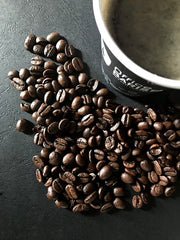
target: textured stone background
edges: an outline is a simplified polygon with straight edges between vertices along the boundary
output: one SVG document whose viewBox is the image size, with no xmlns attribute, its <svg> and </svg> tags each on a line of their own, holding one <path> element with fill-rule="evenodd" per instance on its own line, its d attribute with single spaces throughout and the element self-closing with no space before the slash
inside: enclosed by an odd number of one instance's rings
<svg viewBox="0 0 180 240">
<path fill-rule="evenodd" d="M 84 61 L 90 66 L 91 75 L 103 82 L 103 78 L 100 66 L 100 37 L 93 16 L 92 5 L 91 0 L 0 0 L 0 71 L 1 75 L 0 80 L 0 240 L 34 240 L 38 239 L 49 240 L 61 239 L 64 240 L 79 240 L 84 239 L 88 240 L 111 239 L 116 240 L 125 239 L 144 239 L 149 240 L 154 239 L 175 240 L 179 240 L 180 202 L 180 186 L 175 197 L 165 201 L 160 198 L 150 210 L 143 210 L 121 211 L 112 214 L 88 215 L 74 214 L 69 211 L 57 209 L 52 201 L 47 200 L 45 195 L 46 191 L 45 187 L 37 182 L 35 178 L 35 168 L 31 160 L 32 156 L 40 151 L 40 148 L 33 144 L 33 137 L 15 131 L 15 125 L 17 120 L 23 117 L 31 119 L 29 115 L 21 111 L 19 107 L 20 101 L 18 92 L 11 86 L 10 82 L 7 78 L 8 71 L 15 68 L 29 67 L 32 54 L 26 51 L 22 45 L 26 36 L 31 33 L 42 36 L 46 36 L 49 32 L 56 31 L 63 35 L 78 48 L 82 51 Z M 122 104 L 129 104 L 135 106 L 141 106 L 140 102 L 145 103 L 153 100 L 158 103 L 167 101 L 167 97 L 161 97 L 141 99 L 135 101 L 117 93 L 117 100 Z"/>
</svg>

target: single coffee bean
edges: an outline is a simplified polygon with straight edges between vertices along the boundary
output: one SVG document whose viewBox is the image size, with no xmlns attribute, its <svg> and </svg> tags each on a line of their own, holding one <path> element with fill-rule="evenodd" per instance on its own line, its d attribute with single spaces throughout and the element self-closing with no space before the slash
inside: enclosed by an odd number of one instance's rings
<svg viewBox="0 0 180 240">
<path fill-rule="evenodd" d="M 129 114 L 123 114 L 121 118 L 121 122 L 124 126 L 125 127 L 131 127 L 133 121 L 131 115 Z M 140 130 L 138 131 L 142 131 L 144 130 Z M 137 130 L 136 132 L 138 132 Z"/>
<path fill-rule="evenodd" d="M 54 95 L 52 91 L 47 91 L 44 96 L 44 103 L 49 104 L 51 104 L 52 103 L 54 99 Z"/>
<path fill-rule="evenodd" d="M 164 193 L 166 197 L 168 197 L 172 196 L 172 195 L 175 191 L 175 186 L 169 186 L 171 187 L 166 187 Z"/>
<path fill-rule="evenodd" d="M 53 33 L 49 33 L 46 38 L 48 42 L 53 43 L 51 44 L 55 44 L 62 38 L 59 33 L 55 32 L 51 32 Z"/>
<path fill-rule="evenodd" d="M 74 68 L 71 61 L 66 61 L 64 64 L 64 69 L 68 74 L 72 74 L 74 72 Z M 64 54 L 63 52 L 62 54 Z M 66 55 L 65 54 L 65 56 L 66 56 Z"/>
<path fill-rule="evenodd" d="M 67 74 L 65 72 L 61 72 L 58 76 L 58 82 L 63 88 L 67 88 L 69 85 L 69 80 Z"/>
<path fill-rule="evenodd" d="M 54 147 L 58 149 L 60 151 L 65 151 L 67 149 L 68 145 L 68 143 L 65 139 L 61 138 L 56 138 L 58 139 L 55 139 L 54 143 Z"/>
<path fill-rule="evenodd" d="M 89 86 L 90 91 L 94 92 L 98 89 L 99 83 L 100 82 L 96 79 L 90 79 L 87 83 L 88 88 Z"/>
<path fill-rule="evenodd" d="M 108 136 L 105 140 L 105 147 L 108 151 L 112 150 L 115 146 L 115 140 L 112 136 Z"/>
<path fill-rule="evenodd" d="M 160 175 L 158 176 L 162 175 L 162 169 L 158 161 L 154 161 L 153 163 L 154 165 L 154 169 L 157 175 Z"/>
<path fill-rule="evenodd" d="M 26 79 L 26 84 L 29 85 L 35 85 L 37 83 L 36 80 L 35 76 L 31 76 Z"/>
<path fill-rule="evenodd" d="M 79 109 L 82 105 L 82 100 L 80 96 L 76 96 L 73 100 L 71 104 L 71 108 L 74 110 L 75 110 Z"/>
<path fill-rule="evenodd" d="M 176 129 L 180 129 L 180 117 L 179 119 L 175 119 L 173 122 L 173 126 L 174 125 Z"/>
<path fill-rule="evenodd" d="M 35 165 L 39 168 L 43 168 L 45 164 L 44 163 L 44 159 L 41 157 L 37 155 L 36 155 L 34 156 L 33 156 L 32 160 Z"/>
<path fill-rule="evenodd" d="M 157 115 L 153 109 L 149 108 L 147 111 L 147 113 L 149 116 L 154 122 L 157 121 Z"/>
<path fill-rule="evenodd" d="M 157 183 L 159 179 L 158 180 L 158 176 L 155 171 L 150 171 L 152 172 L 148 172 L 148 178 L 151 183 Z"/>
<path fill-rule="evenodd" d="M 62 192 L 63 188 L 62 186 L 59 178 L 56 178 L 52 183 L 52 187 L 55 192 L 60 193 Z"/>
<path fill-rule="evenodd" d="M 34 136 L 34 144 L 39 145 L 39 146 L 43 144 L 44 137 L 43 136 L 42 132 L 38 133 L 37 132 Z"/>
<path fill-rule="evenodd" d="M 49 163 L 54 166 L 59 164 L 61 159 L 60 154 L 57 152 L 54 151 L 50 153 L 49 156 Z"/>
<path fill-rule="evenodd" d="M 53 200 L 57 198 L 57 193 L 54 191 L 52 186 L 50 186 L 49 185 L 48 190 L 46 195 L 48 199 Z"/>
<path fill-rule="evenodd" d="M 138 129 L 141 130 L 145 130 L 149 129 L 149 126 L 147 122 L 139 122 L 138 125 Z"/>
<path fill-rule="evenodd" d="M 17 90 L 22 91 L 26 89 L 26 83 L 22 80 L 19 78 L 13 78 L 13 81 L 11 82 L 12 86 L 16 88 Z"/>
<path fill-rule="evenodd" d="M 20 99 L 23 100 L 27 101 L 30 100 L 31 97 L 28 91 L 29 90 L 23 90 L 25 91 L 21 91 L 20 95 Z"/>
<path fill-rule="evenodd" d="M 65 53 L 67 57 L 71 58 L 75 56 L 75 49 L 73 45 L 66 44 L 64 50 Z"/>
<path fill-rule="evenodd" d="M 16 70 L 12 70 L 8 72 L 8 78 L 11 80 L 13 80 L 13 78 L 19 78 L 19 72 Z"/>
<path fill-rule="evenodd" d="M 156 131 L 162 131 L 163 129 L 163 123 L 161 122 L 154 122 L 153 126 Z"/>
<path fill-rule="evenodd" d="M 89 209 L 88 205 L 81 203 L 80 204 L 76 204 L 73 208 L 72 211 L 75 212 L 84 212 L 88 210 Z"/>
<path fill-rule="evenodd" d="M 63 39 L 60 39 L 56 44 L 56 46 L 57 52 L 61 52 L 61 53 L 65 51 L 65 47 L 67 43 L 67 41 Z"/>
<path fill-rule="evenodd" d="M 162 185 L 156 184 L 151 186 L 151 192 L 150 190 L 151 195 L 156 197 L 162 195 L 164 191 L 164 187 Z"/>
<path fill-rule="evenodd" d="M 42 55 L 43 57 L 44 51 L 44 46 L 40 45 L 41 44 L 37 44 L 33 46 L 33 53 L 38 55 Z"/>
<path fill-rule="evenodd" d="M 30 105 L 27 103 L 21 103 L 20 106 L 21 109 L 26 112 L 31 113 L 32 113 Z"/>
<path fill-rule="evenodd" d="M 72 153 L 68 153 L 63 157 L 62 162 L 64 165 L 70 165 L 74 163 L 75 161 L 75 155 Z"/>
<path fill-rule="evenodd" d="M 27 133 L 31 133 L 32 131 L 33 125 L 34 127 L 33 123 L 23 118 L 19 120 L 18 120 L 16 125 L 16 129 L 21 132 Z"/>
<path fill-rule="evenodd" d="M 95 200 L 98 196 L 97 191 L 95 191 L 93 192 L 84 199 L 84 203 L 89 204 Z"/>
<path fill-rule="evenodd" d="M 38 182 L 43 182 L 43 177 L 41 171 L 38 169 L 36 169 L 36 178 Z"/>
<path fill-rule="evenodd" d="M 88 79 L 88 77 L 86 73 L 80 73 L 78 77 L 78 80 L 79 84 L 86 84 L 86 83 Z"/>
<path fill-rule="evenodd" d="M 33 85 L 29 85 L 31 86 L 28 86 L 27 90 L 30 97 L 32 98 L 36 98 L 36 90 L 34 86 Z"/>
<path fill-rule="evenodd" d="M 67 95 L 65 90 L 64 89 L 60 89 L 57 94 L 56 97 L 56 101 L 60 102 L 58 103 L 63 103 L 65 101 L 66 97 L 66 95 Z"/>
<path fill-rule="evenodd" d="M 132 184 L 134 181 L 134 177 L 131 175 L 125 172 L 121 174 L 121 180 L 125 183 Z"/>
<path fill-rule="evenodd" d="M 112 203 L 107 203 L 105 204 L 101 207 L 100 212 L 103 212 L 101 213 L 105 212 L 110 211 L 113 207 Z"/>
<path fill-rule="evenodd" d="M 68 60 L 67 55 L 66 57 L 65 53 L 58 53 L 56 56 L 56 61 L 63 64 L 64 63 Z M 66 70 L 65 69 L 65 71 L 66 71 Z"/>
<path fill-rule="evenodd" d="M 87 140 L 85 138 L 81 137 L 77 139 L 76 143 L 79 148 L 82 149 L 86 148 L 88 144 L 87 145 Z"/>
<path fill-rule="evenodd" d="M 44 184 L 45 187 L 47 187 L 51 186 L 53 180 L 52 176 L 51 178 L 50 176 Z"/>
<path fill-rule="evenodd" d="M 101 180 L 105 180 L 109 178 L 112 174 L 112 168 L 108 165 L 107 165 L 102 168 L 101 169 L 99 173 L 99 177 Z"/>
<path fill-rule="evenodd" d="M 32 65 L 41 66 L 45 63 L 44 62 L 43 58 L 39 56 L 36 56 L 31 58 L 31 63 Z"/>
<path fill-rule="evenodd" d="M 75 187 L 69 184 L 67 186 L 66 184 L 65 190 L 68 195 L 70 199 L 77 199 L 78 197 L 76 190 L 77 189 L 73 188 Z"/>
<path fill-rule="evenodd" d="M 51 149 L 43 148 L 40 153 L 41 157 L 44 157 L 42 158 L 48 159 L 49 158 L 50 150 Z"/>
<path fill-rule="evenodd" d="M 77 111 L 79 115 L 84 116 L 88 114 L 88 112 L 89 114 L 91 110 L 90 106 L 86 105 L 82 106 L 82 107 L 77 110 L 79 111 Z"/>
<path fill-rule="evenodd" d="M 48 44 L 48 41 L 44 38 L 40 36 L 39 36 L 37 37 L 36 38 L 36 44 L 40 45 L 45 46 Z"/>
<path fill-rule="evenodd" d="M 64 209 L 68 208 L 69 205 L 68 204 L 66 201 L 61 201 L 57 200 L 56 199 L 55 204 L 58 208 L 63 208 Z"/>
<path fill-rule="evenodd" d="M 91 182 L 89 183 L 87 183 L 83 188 L 83 192 L 85 195 L 89 195 L 90 194 L 94 191 L 95 187 L 93 183 Z"/>
<path fill-rule="evenodd" d="M 109 94 L 109 90 L 105 88 L 102 88 L 96 92 L 96 95 L 99 96 L 105 96 Z"/>
<path fill-rule="evenodd" d="M 140 162 L 140 165 L 143 170 L 147 172 L 151 171 L 152 167 L 152 165 L 150 161 L 148 160 L 144 160 Z"/>
<path fill-rule="evenodd" d="M 35 99 L 31 104 L 30 106 L 32 111 L 34 112 L 38 110 L 42 102 L 38 99 Z"/>
<path fill-rule="evenodd" d="M 92 114 L 87 114 L 89 115 L 85 115 L 82 119 L 81 121 L 83 126 L 87 126 L 91 125 L 94 121 L 94 115 Z"/>
<path fill-rule="evenodd" d="M 55 46 L 54 46 L 51 44 L 47 44 L 44 49 L 44 55 L 49 58 L 53 58 L 54 57 L 56 53 L 56 49 Z"/>
<path fill-rule="evenodd" d="M 77 57 L 74 57 L 72 60 L 72 64 L 74 68 L 76 71 L 81 72 L 82 71 L 84 66 L 83 67 L 83 63 L 81 59 Z"/>
<path fill-rule="evenodd" d="M 32 51 L 32 49 L 36 42 L 36 36 L 33 34 L 31 34 L 27 36 L 24 43 L 24 46 L 27 50 Z"/>
<path fill-rule="evenodd" d="M 139 208 L 137 209 L 142 208 L 143 204 L 143 202 L 141 196 L 137 195 L 134 195 L 132 199 L 132 204 L 134 208 Z"/>
<path fill-rule="evenodd" d="M 116 197 L 113 202 L 114 207 L 117 209 L 125 209 L 126 207 L 126 205 L 124 201 L 118 197 Z"/>
<path fill-rule="evenodd" d="M 113 193 L 115 197 L 123 197 L 125 195 L 124 191 L 122 187 L 117 187 L 113 188 Z"/>
</svg>

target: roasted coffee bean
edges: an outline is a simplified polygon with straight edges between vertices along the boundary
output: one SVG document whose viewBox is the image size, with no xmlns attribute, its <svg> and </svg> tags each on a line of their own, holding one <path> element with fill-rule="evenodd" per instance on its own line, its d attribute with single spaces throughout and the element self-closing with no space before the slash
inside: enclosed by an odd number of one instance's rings
<svg viewBox="0 0 180 240">
<path fill-rule="evenodd" d="M 180 129 L 180 117 L 179 119 L 175 119 L 173 122 L 173 126 L 174 125 L 176 129 Z"/>
<path fill-rule="evenodd" d="M 74 68 L 71 61 L 67 61 L 65 60 L 67 60 L 66 57 L 67 59 L 66 54 L 63 58 L 63 55 L 61 61 L 63 61 L 63 62 L 66 61 L 65 63 L 64 64 L 64 69 L 68 74 L 72 74 L 74 72 Z M 62 54 L 64 54 L 63 52 Z M 58 58 L 58 55 L 57 56 Z"/>
<path fill-rule="evenodd" d="M 22 91 L 26 89 L 26 83 L 22 80 L 19 78 L 15 78 L 17 77 L 13 78 L 13 81 L 11 82 L 12 86 L 16 88 L 17 90 Z"/>
<path fill-rule="evenodd" d="M 36 178 L 38 182 L 43 182 L 43 177 L 41 171 L 38 169 L 36 169 Z"/>
<path fill-rule="evenodd" d="M 48 190 L 46 195 L 48 199 L 52 200 L 53 198 L 53 200 L 57 198 L 57 193 L 54 191 L 52 186 L 50 186 L 49 185 Z"/>
<path fill-rule="evenodd" d="M 75 49 L 73 45 L 66 44 L 64 48 L 64 53 L 65 51 L 66 56 L 70 58 L 75 56 Z"/>
<path fill-rule="evenodd" d="M 44 184 L 45 187 L 47 187 L 51 186 L 53 180 L 52 176 L 51 178 L 50 176 Z"/>
<path fill-rule="evenodd" d="M 90 79 L 89 81 L 88 79 L 87 86 L 89 87 L 90 91 L 94 92 L 95 91 L 97 90 L 99 85 L 99 81 L 96 79 Z"/>
<path fill-rule="evenodd" d="M 71 104 L 71 108 L 74 110 L 75 110 L 79 109 L 82 105 L 82 100 L 80 96 L 76 96 L 73 100 Z"/>
<path fill-rule="evenodd" d="M 13 80 L 13 78 L 19 78 L 19 72 L 16 70 L 12 70 L 8 72 L 8 78 L 11 80 Z"/>
<path fill-rule="evenodd" d="M 32 111 L 34 112 L 38 110 L 42 102 L 40 100 L 36 99 L 31 103 L 31 105 L 30 106 Z"/>
<path fill-rule="evenodd" d="M 148 177 L 149 181 L 153 183 L 157 183 L 158 181 L 158 176 L 155 171 L 150 171 L 152 172 L 148 172 Z"/>
<path fill-rule="evenodd" d="M 40 156 L 46 159 L 48 159 L 50 152 L 50 150 L 46 148 L 43 148 L 40 153 L 42 155 Z"/>
<path fill-rule="evenodd" d="M 38 145 L 42 145 L 43 143 L 44 138 L 42 133 L 40 132 L 41 133 L 36 133 L 34 136 L 34 144 Z"/>
<path fill-rule="evenodd" d="M 81 203 L 79 204 L 77 204 L 73 207 L 72 211 L 75 212 L 83 212 L 88 210 L 89 209 L 88 205 Z"/>
<path fill-rule="evenodd" d="M 134 195 L 132 199 L 132 204 L 134 208 L 139 208 L 137 209 L 142 208 L 143 204 L 143 202 L 141 196 L 137 195 Z"/>
<path fill-rule="evenodd" d="M 32 131 L 33 125 L 34 127 L 33 123 L 23 118 L 19 120 L 18 120 L 16 125 L 16 129 L 21 132 L 27 133 L 31 133 Z"/>
<path fill-rule="evenodd" d="M 53 58 L 54 57 L 56 53 L 56 49 L 55 46 L 54 46 L 51 44 L 47 44 L 44 49 L 44 55 L 49 58 Z"/>
<path fill-rule="evenodd" d="M 131 184 L 134 182 L 134 177 L 131 175 L 125 172 L 121 174 L 121 179 L 124 183 Z"/>
<path fill-rule="evenodd" d="M 68 143 L 65 139 L 61 138 L 56 138 L 58 139 L 55 139 L 54 143 L 54 147 L 60 151 L 65 151 L 67 149 L 68 145 Z"/>
<path fill-rule="evenodd" d="M 29 85 L 27 89 L 28 93 L 31 98 L 36 98 L 36 90 L 34 86 L 33 85 Z"/>
<path fill-rule="evenodd" d="M 65 53 L 58 53 L 56 57 L 56 61 L 63 64 L 64 63 L 68 60 L 67 55 L 66 57 Z M 65 71 L 66 71 L 66 70 L 65 69 Z"/>
<path fill-rule="evenodd" d="M 137 181 L 135 183 L 131 185 L 132 189 L 136 192 L 139 193 L 137 192 L 141 192 L 142 188 L 141 184 Z"/>
<path fill-rule="evenodd" d="M 115 146 L 115 140 L 112 136 L 108 136 L 105 140 L 105 147 L 108 151 L 112 150 Z"/>
<path fill-rule="evenodd" d="M 24 43 L 24 46 L 27 50 L 32 51 L 32 49 L 36 42 L 36 36 L 33 34 L 31 34 L 27 36 Z"/>
<path fill-rule="evenodd" d="M 45 164 L 44 163 L 44 159 L 41 157 L 37 155 L 36 155 L 34 156 L 33 156 L 32 160 L 35 165 L 39 168 L 43 168 Z"/>
<path fill-rule="evenodd" d="M 101 180 L 105 180 L 109 178 L 112 174 L 112 169 L 109 165 L 105 165 L 107 166 L 102 167 L 99 173 L 99 177 Z"/>
<path fill-rule="evenodd" d="M 157 115 L 153 109 L 151 108 L 150 107 L 147 111 L 147 113 L 149 116 L 154 122 L 157 121 Z"/>
<path fill-rule="evenodd" d="M 177 172 L 175 168 L 173 167 L 165 167 L 163 170 L 165 175 L 168 176 L 172 176 L 173 177 L 177 176 Z"/>
<path fill-rule="evenodd" d="M 83 193 L 86 195 L 88 195 L 92 193 L 95 188 L 94 184 L 91 182 L 89 184 L 88 182 L 85 186 L 84 184 L 83 191 Z"/>
<path fill-rule="evenodd" d="M 125 195 L 124 191 L 122 187 L 117 187 L 113 188 L 113 193 L 115 197 L 123 197 Z"/>
<path fill-rule="evenodd" d="M 78 80 L 79 84 L 86 84 L 86 83 L 88 79 L 88 77 L 86 73 L 80 73 L 78 77 Z"/>
<path fill-rule="evenodd" d="M 146 130 L 149 129 L 149 126 L 147 122 L 139 122 L 138 125 L 138 129 L 142 130 Z"/>
<path fill-rule="evenodd" d="M 151 192 L 150 190 L 151 195 L 156 197 L 162 195 L 164 191 L 164 187 L 162 185 L 156 184 L 151 186 Z"/>
<path fill-rule="evenodd" d="M 57 152 L 54 151 L 50 153 L 49 156 L 49 163 L 54 166 L 59 164 L 61 159 L 60 154 Z"/>
<path fill-rule="evenodd" d="M 56 178 L 52 183 L 52 188 L 55 192 L 60 193 L 62 192 L 63 188 L 62 186 L 59 178 Z"/>
<path fill-rule="evenodd" d="M 41 66 L 45 63 L 44 62 L 43 58 L 39 56 L 34 56 L 36 57 L 32 57 L 31 60 L 31 64 L 37 66 Z"/>
<path fill-rule="evenodd" d="M 87 146 L 87 140 L 86 139 L 81 137 L 82 138 L 78 138 L 76 144 L 77 142 L 77 146 L 82 149 L 86 148 Z"/>
<path fill-rule="evenodd" d="M 58 52 L 64 52 L 65 51 L 65 47 L 67 43 L 67 41 L 63 39 L 60 39 L 56 44 L 57 53 Z"/>
<path fill-rule="evenodd" d="M 63 157 L 62 162 L 64 165 L 72 165 L 75 161 L 75 155 L 72 153 L 68 153 Z"/>
<path fill-rule="evenodd" d="M 69 80 L 66 73 L 64 72 L 60 72 L 62 73 L 58 74 L 58 83 L 62 86 L 60 87 L 67 88 L 69 85 Z"/>
<path fill-rule="evenodd" d="M 30 105 L 27 103 L 21 103 L 20 106 L 21 109 L 26 112 L 31 113 L 32 113 Z"/>
<path fill-rule="evenodd" d="M 51 32 L 53 33 L 49 33 L 46 38 L 48 42 L 53 43 L 51 44 L 55 44 L 62 38 L 59 33 L 55 32 Z"/>
<path fill-rule="evenodd" d="M 81 59 L 77 57 L 74 57 L 72 60 L 72 64 L 74 68 L 76 71 L 81 72 L 82 71 L 84 66 L 83 67 L 83 63 Z"/>
<path fill-rule="evenodd" d="M 140 162 L 140 165 L 143 170 L 147 172 L 151 171 L 152 167 L 152 165 L 150 161 L 148 160 L 144 160 Z"/>
<path fill-rule="evenodd" d="M 40 36 L 36 37 L 36 44 L 43 45 L 41 46 L 46 46 L 48 43 L 48 41 L 44 38 Z"/>
<path fill-rule="evenodd" d="M 55 204 L 58 208 L 65 208 L 63 209 L 68 208 L 69 205 L 68 204 L 66 201 L 61 201 L 57 200 L 56 199 Z"/>
<path fill-rule="evenodd" d="M 36 82 L 36 78 L 33 76 L 31 76 L 26 79 L 26 84 L 29 85 L 34 85 L 38 82 Z"/>
<path fill-rule="evenodd" d="M 166 187 L 164 193 L 166 197 L 168 197 L 172 196 L 172 195 L 175 191 L 175 186 L 170 186 L 172 187 Z"/>
<path fill-rule="evenodd" d="M 42 73 L 44 69 L 42 66 L 34 65 L 32 65 L 29 69 L 31 75 L 35 77 L 39 77 L 42 76 Z"/>
<path fill-rule="evenodd" d="M 130 114 L 123 114 L 121 118 L 121 121 L 125 128 L 126 127 L 130 127 L 132 124 L 132 118 Z M 141 131 L 140 129 L 139 131 Z"/>
<path fill-rule="evenodd" d="M 81 121 L 83 126 L 87 126 L 86 127 L 90 125 L 94 122 L 94 115 L 92 114 L 87 114 L 89 115 L 85 115 L 82 119 Z"/>
<path fill-rule="evenodd" d="M 82 106 L 82 107 L 77 110 L 79 111 L 77 111 L 79 115 L 84 116 L 91 112 L 91 110 L 90 106 L 86 105 Z"/>
<path fill-rule="evenodd" d="M 60 89 L 57 94 L 56 97 L 56 101 L 61 102 L 59 103 L 63 103 L 65 101 L 66 97 L 66 95 L 67 95 L 65 90 L 64 89 Z"/>
<path fill-rule="evenodd" d="M 26 101 L 30 100 L 31 97 L 28 91 L 29 90 L 23 90 L 25 91 L 21 91 L 20 95 L 20 99 Z"/>
<path fill-rule="evenodd" d="M 98 196 L 97 192 L 95 191 L 93 192 L 84 199 L 84 203 L 89 204 L 93 202 Z"/>
<path fill-rule="evenodd" d="M 105 212 L 110 211 L 113 207 L 112 203 L 107 203 L 105 204 L 101 207 L 100 212 L 103 212 L 101 213 Z"/>
<path fill-rule="evenodd" d="M 33 53 L 38 55 L 42 55 L 43 57 L 44 51 L 44 46 L 40 45 L 41 44 L 37 44 L 33 46 Z"/>
<path fill-rule="evenodd" d="M 162 175 L 162 169 L 158 161 L 154 161 L 153 163 L 154 165 L 154 169 L 157 175 L 160 175 L 158 176 Z"/>
<path fill-rule="evenodd" d="M 78 197 L 76 190 L 77 189 L 73 188 L 75 187 L 69 184 L 67 186 L 66 184 L 65 190 L 68 195 L 70 199 L 77 199 Z"/>
<path fill-rule="evenodd" d="M 126 205 L 124 201 L 118 197 L 116 197 L 113 202 L 113 206 L 117 209 L 125 209 L 126 207 Z"/>
</svg>

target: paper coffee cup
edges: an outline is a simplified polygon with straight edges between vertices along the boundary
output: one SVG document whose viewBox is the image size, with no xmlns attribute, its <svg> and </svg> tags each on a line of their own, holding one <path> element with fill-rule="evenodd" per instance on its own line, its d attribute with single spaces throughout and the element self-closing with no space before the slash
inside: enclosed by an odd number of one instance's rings
<svg viewBox="0 0 180 240">
<path fill-rule="evenodd" d="M 124 53 L 116 43 L 109 32 L 107 27 L 104 21 L 102 13 L 102 6 L 105 1 L 101 0 L 93 0 L 93 7 L 95 19 L 101 36 L 102 63 L 102 70 L 106 80 L 106 82 L 120 92 L 130 96 L 142 96 L 148 94 L 158 93 L 167 90 L 173 89 L 180 90 L 180 80 L 175 80 L 159 76 L 144 69 L 131 60 L 128 56 L 124 54 Z"/>
</svg>

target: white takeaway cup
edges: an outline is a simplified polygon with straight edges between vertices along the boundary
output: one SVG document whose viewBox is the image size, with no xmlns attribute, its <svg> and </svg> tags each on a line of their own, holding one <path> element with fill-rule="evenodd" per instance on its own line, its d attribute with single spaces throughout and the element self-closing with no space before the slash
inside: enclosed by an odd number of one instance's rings
<svg viewBox="0 0 180 240">
<path fill-rule="evenodd" d="M 180 80 L 176 80 L 163 77 L 159 76 L 144 69 L 131 60 L 128 56 L 124 54 L 120 47 L 116 43 L 113 39 L 104 21 L 102 13 L 103 5 L 105 2 L 105 0 L 93 0 L 93 7 L 95 19 L 101 36 L 102 63 L 102 70 L 105 77 L 107 83 L 109 84 L 117 90 L 127 95 L 132 96 L 142 96 L 148 94 L 156 93 L 161 92 L 165 90 L 180 90 Z M 114 0 L 108 0 L 112 1 L 112 5 Z"/>
</svg>

